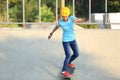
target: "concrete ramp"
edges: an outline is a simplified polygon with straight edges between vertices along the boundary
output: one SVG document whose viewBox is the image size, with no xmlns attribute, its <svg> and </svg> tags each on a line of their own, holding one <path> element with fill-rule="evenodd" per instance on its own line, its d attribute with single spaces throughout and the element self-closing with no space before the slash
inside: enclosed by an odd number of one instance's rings
<svg viewBox="0 0 120 80">
<path fill-rule="evenodd" d="M 6 30 L 2 30 L 1 28 L 0 33 L 0 80 L 60 80 L 59 75 L 60 74 L 64 58 L 64 53 L 61 42 L 61 35 L 62 31 L 60 30 L 59 30 L 54 34 L 52 39 L 48 41 L 47 37 L 48 35 L 51 31 L 50 29 L 28 30 L 23 29 L 17 30 L 12 29 Z M 84 30 L 76 29 L 76 36 L 78 44 L 80 51 L 80 57 L 74 62 L 77 66 L 76 70 L 74 74 L 74 80 L 120 80 L 120 31 L 118 30 Z"/>
</svg>

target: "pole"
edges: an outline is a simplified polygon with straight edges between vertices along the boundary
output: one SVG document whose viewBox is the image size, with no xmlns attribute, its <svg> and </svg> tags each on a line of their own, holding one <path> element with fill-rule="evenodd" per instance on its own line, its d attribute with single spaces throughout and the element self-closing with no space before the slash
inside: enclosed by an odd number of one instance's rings
<svg viewBox="0 0 120 80">
<path fill-rule="evenodd" d="M 58 20 L 58 0 L 56 0 L 56 24 Z"/>
<path fill-rule="evenodd" d="M 39 0 L 39 24 L 41 21 L 41 0 Z"/>
<path fill-rule="evenodd" d="M 65 7 L 65 0 L 61 0 L 61 8 Z"/>
<path fill-rule="evenodd" d="M 89 23 L 91 23 L 91 0 L 89 0 Z"/>
<path fill-rule="evenodd" d="M 22 7 L 23 5 L 23 28 L 26 28 L 25 19 L 25 4 L 24 0 L 22 0 L 23 2 Z"/>
<path fill-rule="evenodd" d="M 75 15 L 75 0 L 73 0 L 73 15 Z"/>
<path fill-rule="evenodd" d="M 107 24 L 107 0 L 105 0 L 105 24 Z"/>
<path fill-rule="evenodd" d="M 9 23 L 9 5 L 8 0 L 7 1 L 7 23 Z"/>
</svg>

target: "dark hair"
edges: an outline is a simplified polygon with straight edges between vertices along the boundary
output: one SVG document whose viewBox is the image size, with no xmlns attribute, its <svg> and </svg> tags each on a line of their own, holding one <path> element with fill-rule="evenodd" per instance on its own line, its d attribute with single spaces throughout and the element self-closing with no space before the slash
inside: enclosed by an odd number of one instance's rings
<svg viewBox="0 0 120 80">
<path fill-rule="evenodd" d="M 69 16 L 70 17 L 72 14 L 69 15 Z"/>
</svg>

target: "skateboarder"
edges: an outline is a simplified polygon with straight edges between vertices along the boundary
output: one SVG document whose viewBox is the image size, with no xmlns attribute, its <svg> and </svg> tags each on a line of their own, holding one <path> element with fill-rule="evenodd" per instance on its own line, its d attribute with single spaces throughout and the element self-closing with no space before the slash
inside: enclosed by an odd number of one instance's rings
<svg viewBox="0 0 120 80">
<path fill-rule="evenodd" d="M 62 42 L 65 54 L 65 56 L 66 56 L 64 61 L 62 70 L 61 75 L 63 76 L 70 77 L 72 76 L 67 70 L 68 67 L 76 67 L 74 66 L 76 65 L 71 62 L 73 61 L 79 56 L 79 52 L 76 40 L 75 38 L 74 25 L 75 22 L 83 22 L 84 20 L 85 19 L 81 19 L 74 17 L 76 16 L 70 15 L 70 9 L 67 7 L 63 7 L 61 10 L 60 14 L 62 18 L 62 19 L 59 20 L 57 26 L 56 24 L 56 28 L 55 26 L 54 28 L 50 34 L 49 33 L 48 39 L 50 39 L 55 31 L 60 27 L 61 27 L 63 31 Z M 73 53 L 72 57 L 71 54 L 71 53 L 70 49 L 72 49 Z"/>
</svg>

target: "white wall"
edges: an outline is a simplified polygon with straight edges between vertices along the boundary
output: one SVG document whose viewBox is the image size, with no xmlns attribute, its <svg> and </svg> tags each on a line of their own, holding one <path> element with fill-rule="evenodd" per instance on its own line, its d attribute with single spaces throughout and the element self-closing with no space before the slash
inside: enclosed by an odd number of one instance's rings
<svg viewBox="0 0 120 80">
<path fill-rule="evenodd" d="M 120 23 L 120 13 L 108 13 L 107 16 L 107 22 L 111 24 L 109 25 L 108 26 L 112 29 L 120 29 L 120 24 L 116 24 L 116 23 Z M 100 29 L 106 28 L 104 27 L 105 25 L 105 13 L 93 13 L 95 14 L 91 14 L 92 19 L 91 17 L 93 23 L 100 23 L 98 24 Z M 112 24 L 113 23 L 115 24 Z"/>
</svg>

